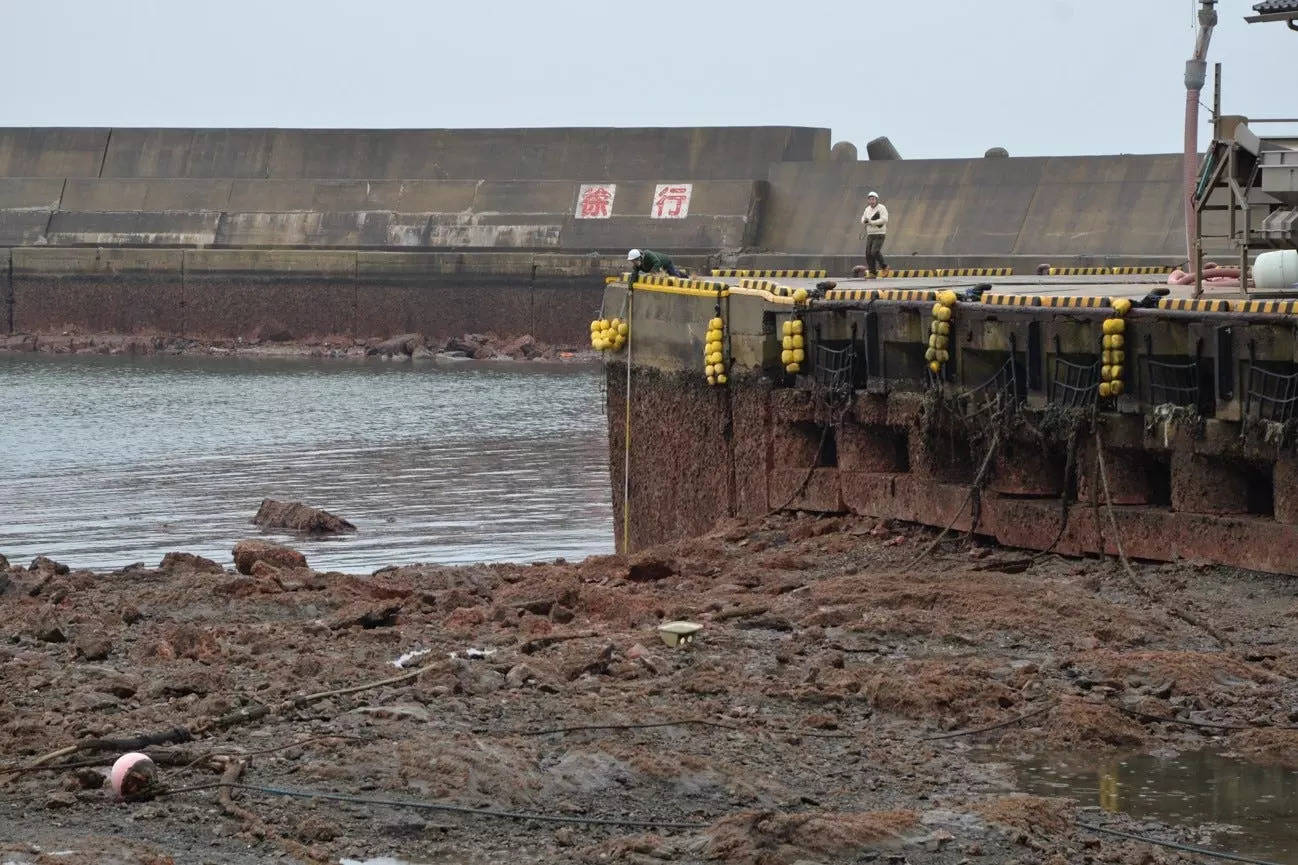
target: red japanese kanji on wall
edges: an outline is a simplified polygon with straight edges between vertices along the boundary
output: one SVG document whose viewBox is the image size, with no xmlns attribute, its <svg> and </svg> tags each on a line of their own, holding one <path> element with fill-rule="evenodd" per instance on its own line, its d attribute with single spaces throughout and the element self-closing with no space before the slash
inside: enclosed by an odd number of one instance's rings
<svg viewBox="0 0 1298 865">
<path fill-rule="evenodd" d="M 582 184 L 579 189 L 579 193 L 574 217 L 581 219 L 607 219 L 611 217 L 612 209 L 616 191 L 616 184 Z"/>
<path fill-rule="evenodd" d="M 656 184 L 654 198 L 651 208 L 651 217 L 663 219 L 683 219 L 688 215 L 689 205 L 692 192 L 692 184 Z"/>
</svg>

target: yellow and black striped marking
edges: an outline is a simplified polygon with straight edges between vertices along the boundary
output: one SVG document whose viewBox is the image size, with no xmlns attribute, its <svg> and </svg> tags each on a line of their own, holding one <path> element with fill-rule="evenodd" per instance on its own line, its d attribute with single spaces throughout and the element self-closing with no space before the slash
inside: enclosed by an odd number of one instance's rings
<svg viewBox="0 0 1298 865">
<path fill-rule="evenodd" d="M 785 278 L 797 278 L 820 279 L 827 277 L 827 270 L 805 269 L 714 269 L 711 270 L 711 276 L 724 277 Z"/>
<path fill-rule="evenodd" d="M 1102 266 L 1095 267 L 1051 267 L 1049 271 L 1049 276 L 1067 276 L 1090 275 L 1108 275 L 1112 272 L 1110 268 Z"/>
<path fill-rule="evenodd" d="M 1166 298 L 1158 301 L 1158 308 L 1163 309 L 1186 311 L 1219 312 L 1231 312 L 1231 303 L 1226 300 L 1212 300 L 1181 298 Z"/>
<path fill-rule="evenodd" d="M 1040 305 L 1055 308 L 1105 308 L 1111 306 L 1111 298 L 1098 296 L 1042 296 Z"/>
<path fill-rule="evenodd" d="M 720 281 L 699 280 L 692 278 L 688 280 L 690 286 L 699 288 L 703 290 L 716 292 L 724 290 L 729 287 L 727 283 Z"/>
<path fill-rule="evenodd" d="M 1013 276 L 1013 268 L 1005 267 L 990 268 L 986 267 L 972 267 L 970 268 L 946 268 L 935 270 L 934 275 L 940 277 L 966 277 L 989 276 Z"/>
<path fill-rule="evenodd" d="M 882 299 L 897 301 L 930 301 L 936 299 L 938 292 L 934 290 L 892 289 L 884 289 L 879 292 Z"/>
<path fill-rule="evenodd" d="M 932 278 L 939 275 L 939 271 L 932 269 L 897 269 L 888 271 L 885 278 Z"/>
<path fill-rule="evenodd" d="M 864 301 L 871 300 L 881 295 L 880 290 L 874 289 L 831 289 L 825 293 L 825 300 L 850 301 Z"/>
<path fill-rule="evenodd" d="M 682 280 L 675 280 L 671 283 L 657 282 L 650 282 L 641 280 L 634 283 L 633 290 L 703 297 L 712 299 L 729 296 L 730 290 L 726 288 L 719 292 L 715 290 L 707 290 Z"/>
<path fill-rule="evenodd" d="M 1288 315 L 1298 314 L 1298 301 L 1260 300 L 1253 301 L 1247 300 L 1229 301 L 1231 311 L 1243 313 L 1258 313 Z"/>
<path fill-rule="evenodd" d="M 1017 306 L 1041 306 L 1042 297 L 1036 295 L 1016 294 L 984 294 L 981 299 L 982 303 L 994 305 Z"/>
<path fill-rule="evenodd" d="M 1160 265 L 1156 266 L 1115 266 L 1110 268 L 1109 272 L 1116 275 L 1130 275 L 1165 274 L 1170 272 L 1174 269 L 1174 265 Z"/>
</svg>

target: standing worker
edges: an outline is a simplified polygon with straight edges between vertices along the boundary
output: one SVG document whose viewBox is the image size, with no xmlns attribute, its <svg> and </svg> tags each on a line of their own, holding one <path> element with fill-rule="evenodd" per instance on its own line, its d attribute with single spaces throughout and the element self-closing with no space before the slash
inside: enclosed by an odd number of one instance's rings
<svg viewBox="0 0 1298 865">
<path fill-rule="evenodd" d="M 648 250 L 630 249 L 626 258 L 632 265 L 630 281 L 635 282 L 640 273 L 650 274 L 657 270 L 662 270 L 671 276 L 684 278 L 686 274 L 676 268 L 670 258 L 663 254 Z"/>
<path fill-rule="evenodd" d="M 866 265 L 871 277 L 879 276 L 881 272 L 886 276 L 887 266 L 881 252 L 886 237 L 887 225 L 889 217 L 887 207 L 880 203 L 877 191 L 870 191 L 867 197 L 867 205 L 860 220 L 865 229 L 866 245 Z"/>
</svg>

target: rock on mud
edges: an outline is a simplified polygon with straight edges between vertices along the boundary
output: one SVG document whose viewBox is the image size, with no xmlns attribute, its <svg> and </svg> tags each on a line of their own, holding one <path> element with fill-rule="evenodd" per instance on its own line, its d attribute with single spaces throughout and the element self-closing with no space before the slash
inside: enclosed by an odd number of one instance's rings
<svg viewBox="0 0 1298 865">
<path fill-rule="evenodd" d="M 221 565 L 204 557 L 189 553 L 181 552 L 170 552 L 165 554 L 158 567 L 161 571 L 193 571 L 211 573 L 223 573 L 224 569 Z"/>
<path fill-rule="evenodd" d="M 255 539 L 246 539 L 236 543 L 233 549 L 233 556 L 237 570 L 242 574 L 251 575 L 253 567 L 257 562 L 262 561 L 276 567 L 285 568 L 304 568 L 308 566 L 305 556 L 300 552 L 285 546 Z"/>
<path fill-rule="evenodd" d="M 356 527 L 348 521 L 321 509 L 311 507 L 299 502 L 282 502 L 265 498 L 252 522 L 264 528 L 280 528 L 310 534 L 335 534 L 355 531 Z"/>
</svg>

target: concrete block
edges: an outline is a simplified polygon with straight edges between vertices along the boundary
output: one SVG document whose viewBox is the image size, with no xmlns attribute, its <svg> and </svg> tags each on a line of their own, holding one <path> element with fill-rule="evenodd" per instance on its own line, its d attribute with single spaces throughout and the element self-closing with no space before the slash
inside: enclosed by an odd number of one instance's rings
<svg viewBox="0 0 1298 865">
<path fill-rule="evenodd" d="M 1106 447 L 1104 456 L 1110 496 L 1113 503 L 1119 505 L 1143 505 L 1153 503 L 1154 491 L 1151 481 L 1151 469 L 1152 455 L 1140 450 Z M 1103 488 L 1091 489 L 1095 472 L 1095 448 L 1093 442 L 1088 440 L 1079 447 L 1074 473 L 1077 484 L 1077 500 L 1083 502 L 1104 501 Z"/>
<path fill-rule="evenodd" d="M 1291 457 L 1281 457 L 1275 461 L 1273 467 L 1274 517 L 1277 522 L 1292 525 L 1298 525 L 1298 459 Z"/>
<path fill-rule="evenodd" d="M 31 210 L 52 211 L 58 209 L 64 184 L 62 179 L 0 178 L 0 211 L 16 211 Z"/>
<path fill-rule="evenodd" d="M 1002 494 L 1056 497 L 1062 494 L 1066 480 L 1063 475 L 1064 465 L 1063 455 L 1044 452 L 1039 445 L 1020 442 L 1012 442 L 1001 447 L 994 459 L 988 488 Z M 982 457 L 978 456 L 979 465 Z"/>
<path fill-rule="evenodd" d="M 808 478 L 808 468 L 775 468 L 770 472 L 768 485 L 771 507 L 824 512 L 844 512 L 844 508 L 839 469 L 826 467 L 814 469 Z M 802 486 L 805 478 L 806 484 Z"/>
<path fill-rule="evenodd" d="M 108 178 L 220 178 L 265 177 L 272 136 L 271 130 L 244 129 L 120 128 L 114 130 L 108 145 L 101 176 Z"/>
<path fill-rule="evenodd" d="M 905 472 L 908 467 L 908 444 L 905 432 L 896 428 L 880 425 L 861 425 L 854 423 L 845 423 L 835 429 L 838 465 L 844 472 Z"/>
<path fill-rule="evenodd" d="M 17 178 L 48 178 L 91 177 L 97 176 L 104 159 L 106 145 L 111 131 L 106 128 L 64 128 L 52 127 L 18 128 L 0 128 L 0 177 Z"/>
<path fill-rule="evenodd" d="M 1197 454 L 1185 447 L 1174 449 L 1171 459 L 1171 506 L 1174 511 L 1199 514 L 1244 514 L 1249 512 L 1249 494 L 1247 477 L 1233 461 Z"/>
<path fill-rule="evenodd" d="M 328 276 L 332 278 L 354 279 L 357 266 L 357 253 L 329 250 L 276 250 L 230 249 L 226 250 L 194 250 L 185 252 L 185 269 L 188 274 L 200 276 L 207 274 L 225 275 L 234 274 L 263 276 L 267 278 Z"/>
<path fill-rule="evenodd" d="M 0 247 L 24 246 L 43 243 L 51 212 L 46 210 L 25 209 L 23 210 L 0 210 Z"/>
<path fill-rule="evenodd" d="M 574 183 L 563 181 L 486 181 L 478 186 L 472 207 L 475 212 L 486 213 L 569 215 L 574 211 L 577 197 L 578 186 Z"/>
<path fill-rule="evenodd" d="M 47 232 L 50 245 L 135 246 L 209 246 L 216 242 L 220 214 L 213 212 L 139 212 L 80 212 L 60 211 L 52 215 Z"/>
</svg>

